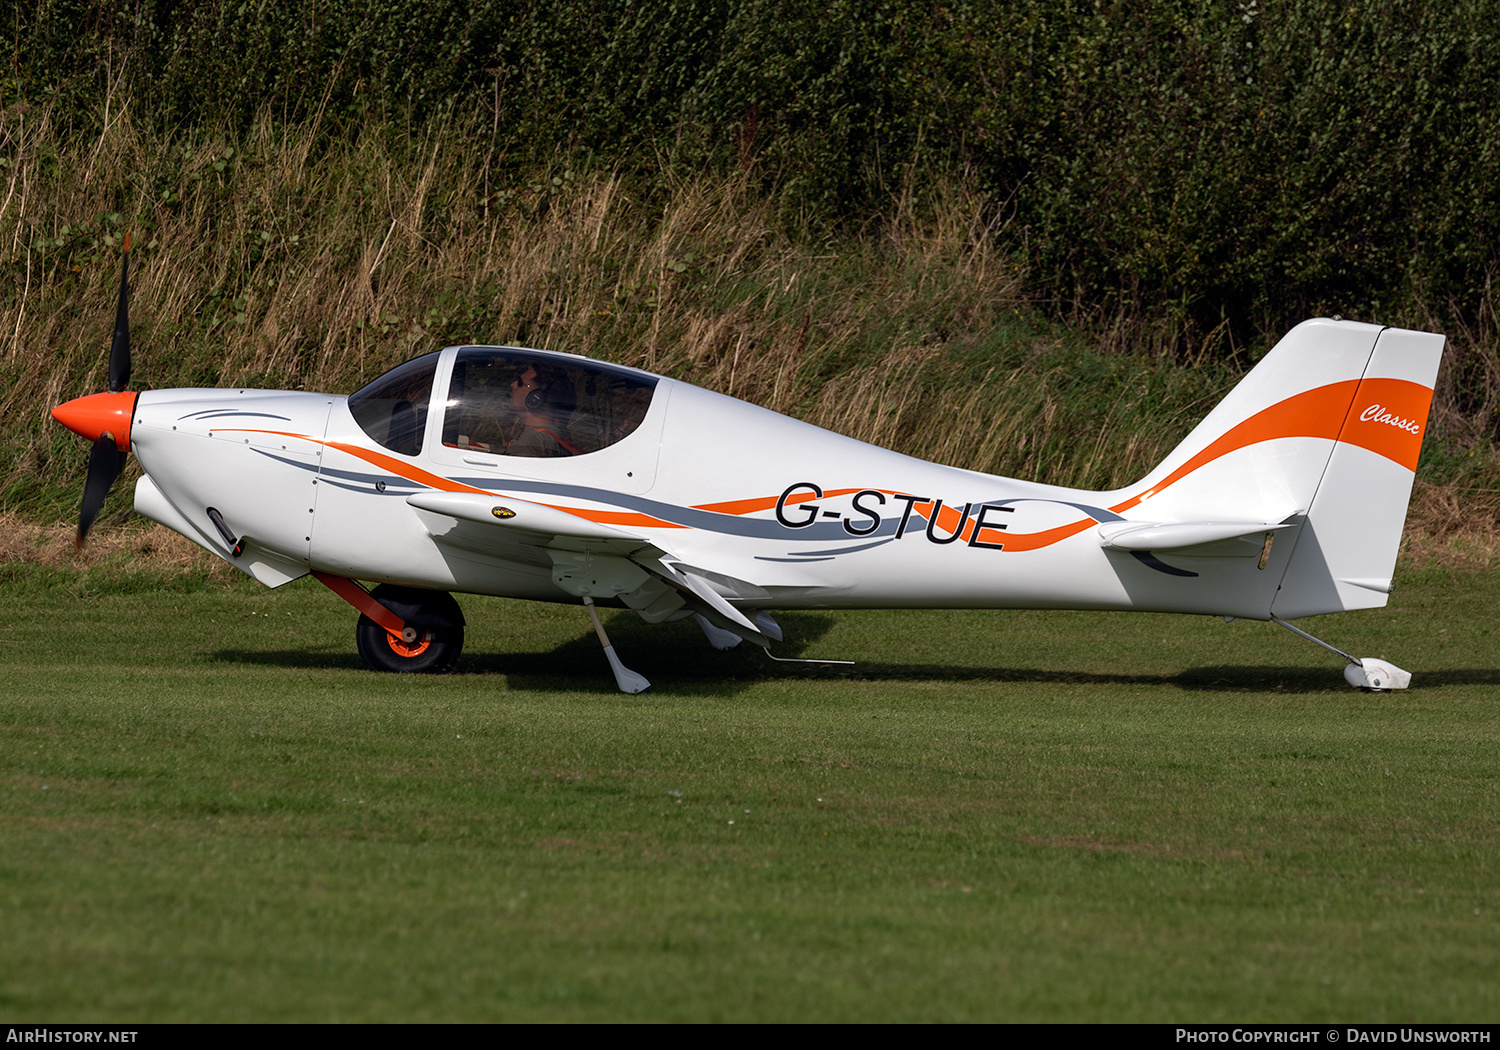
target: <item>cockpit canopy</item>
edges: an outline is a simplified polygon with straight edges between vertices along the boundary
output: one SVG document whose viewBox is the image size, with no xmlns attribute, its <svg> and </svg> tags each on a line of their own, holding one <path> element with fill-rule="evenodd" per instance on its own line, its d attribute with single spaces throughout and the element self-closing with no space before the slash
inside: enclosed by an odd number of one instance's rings
<svg viewBox="0 0 1500 1050">
<path fill-rule="evenodd" d="M 606 363 L 518 348 L 464 347 L 457 349 L 445 398 L 435 407 L 442 412 L 442 443 L 449 447 L 497 455 L 552 457 L 585 455 L 610 446 L 631 434 L 646 416 L 658 380 L 654 376 Z M 427 413 L 441 355 L 433 353 L 397 367 L 348 397 L 349 410 L 366 434 L 386 448 L 408 456 L 420 455 Z"/>
<path fill-rule="evenodd" d="M 413 456 L 420 455 L 435 374 L 441 354 L 432 353 L 397 366 L 349 396 L 347 404 L 357 423 L 372 440 L 401 455 Z"/>
</svg>

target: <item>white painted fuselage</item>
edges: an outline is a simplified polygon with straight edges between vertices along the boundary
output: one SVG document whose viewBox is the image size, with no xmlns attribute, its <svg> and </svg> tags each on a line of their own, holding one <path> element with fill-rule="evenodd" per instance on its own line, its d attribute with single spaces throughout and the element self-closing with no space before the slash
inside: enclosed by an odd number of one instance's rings
<svg viewBox="0 0 1500 1050">
<path fill-rule="evenodd" d="M 701 582 L 738 610 L 852 607 L 1020 607 L 1170 611 L 1267 619 L 1382 605 L 1386 599 L 1442 342 L 1438 336 L 1343 322 L 1315 321 L 1298 326 L 1164 462 L 1135 485 L 1107 493 L 1067 489 L 933 464 L 866 444 L 682 382 L 656 376 L 646 413 L 627 435 L 595 451 L 555 458 L 526 458 L 455 442 L 443 416 L 458 347 L 440 352 L 416 453 L 372 438 L 342 395 L 246 390 L 144 391 L 136 402 L 129 442 L 145 472 L 136 492 L 136 509 L 196 541 L 271 587 L 314 571 L 348 578 L 549 601 L 577 601 L 583 593 L 650 612 L 660 581 L 679 587 L 692 609 Z M 525 350 L 528 359 L 575 362 L 580 359 Z"/>
</svg>

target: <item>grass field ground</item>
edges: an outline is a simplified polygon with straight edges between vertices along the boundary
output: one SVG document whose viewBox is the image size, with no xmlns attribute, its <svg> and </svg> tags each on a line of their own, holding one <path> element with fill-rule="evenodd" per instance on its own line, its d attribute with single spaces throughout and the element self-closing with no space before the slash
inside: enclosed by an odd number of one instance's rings
<svg viewBox="0 0 1500 1050">
<path fill-rule="evenodd" d="M 1344 686 L 1335 659 L 1271 625 L 1195 618 L 1036 612 L 884 612 L 786 615 L 787 654 L 855 658 L 854 670 L 784 668 L 753 651 L 714 654 L 690 628 L 612 621 L 617 646 L 657 687 L 637 698 L 616 694 L 580 609 L 468 599 L 469 648 L 454 676 L 374 676 L 358 666 L 348 608 L 308 580 L 271 593 L 242 582 L 90 576 L 36 568 L 9 577 L 0 675 L 0 1013 L 7 1021 L 458 1020 L 818 1020 L 1460 1021 L 1500 1015 L 1500 853 L 1498 573 L 1407 572 L 1390 608 L 1309 625 L 1357 655 L 1382 655 L 1416 672 L 1409 692 L 1367 696 Z"/>
</svg>

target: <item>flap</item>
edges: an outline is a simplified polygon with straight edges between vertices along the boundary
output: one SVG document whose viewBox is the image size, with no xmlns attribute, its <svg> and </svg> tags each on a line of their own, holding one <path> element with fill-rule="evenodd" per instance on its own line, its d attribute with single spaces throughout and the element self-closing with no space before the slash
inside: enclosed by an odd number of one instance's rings
<svg viewBox="0 0 1500 1050">
<path fill-rule="evenodd" d="M 742 637 L 765 644 L 769 636 L 717 591 L 704 576 L 652 541 L 550 506 L 516 498 L 510 495 L 429 491 L 410 495 L 405 502 L 417 509 L 495 528 L 496 541 L 550 550 L 589 551 L 623 556 L 696 601 L 703 612 L 721 621 Z M 496 550 L 496 557 L 504 557 L 504 552 Z"/>
</svg>

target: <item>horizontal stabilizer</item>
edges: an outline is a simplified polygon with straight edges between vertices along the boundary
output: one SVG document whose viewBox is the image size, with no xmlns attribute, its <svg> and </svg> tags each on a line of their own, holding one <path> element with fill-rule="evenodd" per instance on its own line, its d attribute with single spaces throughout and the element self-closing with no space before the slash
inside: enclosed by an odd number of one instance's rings
<svg viewBox="0 0 1500 1050">
<path fill-rule="evenodd" d="M 1171 523 L 1109 522 L 1099 526 L 1100 545 L 1107 549 L 1123 551 L 1157 551 L 1181 549 L 1240 538 L 1260 541 L 1267 532 L 1289 527 L 1285 524 L 1270 524 L 1255 522 L 1197 522 Z"/>
</svg>

